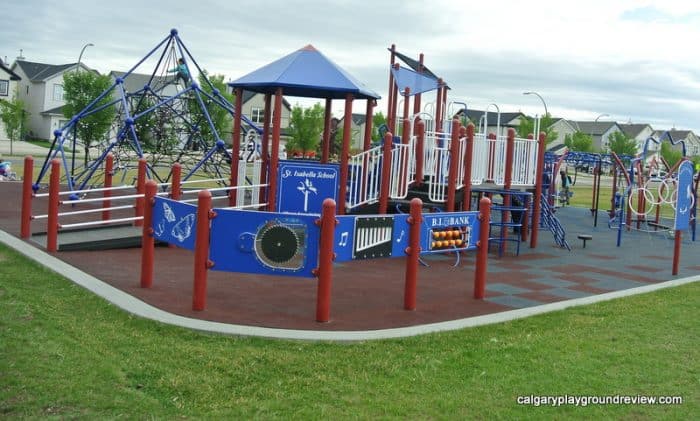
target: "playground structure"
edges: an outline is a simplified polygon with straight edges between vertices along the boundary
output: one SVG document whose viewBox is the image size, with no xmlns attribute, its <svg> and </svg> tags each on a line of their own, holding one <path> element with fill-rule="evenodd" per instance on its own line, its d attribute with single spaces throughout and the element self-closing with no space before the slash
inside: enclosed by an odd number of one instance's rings
<svg viewBox="0 0 700 421">
<path fill-rule="evenodd" d="M 617 247 L 621 245 L 623 232 L 633 230 L 651 233 L 667 233 L 676 240 L 678 249 L 682 230 L 689 230 L 692 241 L 696 240 L 698 181 L 691 163 L 685 156 L 685 146 L 683 142 L 675 142 L 667 131 L 658 139 L 651 137 L 646 140 L 642 153 L 636 157 L 628 156 L 619 156 L 613 152 L 609 154 L 601 154 L 574 152 L 566 152 L 559 157 L 548 153 L 545 157 L 545 180 L 551 180 L 549 186 L 545 186 L 551 204 L 559 196 L 555 189 L 561 166 L 566 163 L 576 169 L 580 167 L 593 167 L 593 188 L 591 212 L 594 217 L 594 226 L 597 226 L 602 175 L 604 166 L 612 175 L 610 207 L 607 211 L 609 217 L 608 228 L 617 230 Z M 649 154 L 649 146 L 652 142 L 658 144 L 667 139 L 672 145 L 680 144 L 684 158 L 671 167 L 660 154 Z"/>
<path fill-rule="evenodd" d="M 203 97 L 222 107 L 217 93 L 209 95 L 195 84 L 149 109 L 173 106 L 175 98 L 185 92 L 201 106 L 213 137 L 205 139 L 192 123 L 184 143 L 164 178 L 157 171 L 158 164 L 141 147 L 134 123 L 147 114 L 122 107 L 125 125 L 97 161 L 75 176 L 69 170 L 63 145 L 70 139 L 60 132 L 37 180 L 51 172 L 49 194 L 35 193 L 38 182 L 32 185 L 31 163 L 26 162 L 21 237 L 29 237 L 31 219 L 47 219 L 47 250 L 59 251 L 58 232 L 63 229 L 127 223 L 141 228 L 143 288 L 153 283 L 153 247 L 157 239 L 195 252 L 195 288 L 192 308 L 203 311 L 206 304 L 206 270 L 319 278 L 317 321 L 329 320 L 332 262 L 387 257 L 407 257 L 404 309 L 415 309 L 417 268 L 420 254 L 478 251 L 473 298 L 483 299 L 488 245 L 497 244 L 501 256 L 508 242 L 516 243 L 516 255 L 530 234 L 530 247 L 536 247 L 539 227 L 549 228 L 559 246 L 571 250 L 544 191 L 551 187 L 543 182 L 547 170 L 554 181 L 562 161 L 589 159 L 572 153 L 546 161 L 543 135 L 515 138 L 515 131 L 488 133 L 486 114 L 478 126 L 463 126 L 456 114 L 467 107 L 462 103 L 447 104 L 446 84 L 425 75 L 432 72 L 403 69 L 394 62 L 390 71 L 390 129 L 379 146 L 371 147 L 368 124 L 363 152 L 349 156 L 349 127 L 354 99 L 367 99 L 366 116 L 370 122 L 377 95 L 347 75 L 310 45 L 231 83 L 236 93 L 236 105 L 222 105 L 233 118 L 233 151 L 239 151 L 243 130 L 260 136 L 260 157 L 251 164 L 229 155 L 207 113 Z M 328 125 L 331 99 L 345 99 L 345 128 L 340 163 L 329 162 L 329 135 L 323 136 L 321 162 L 279 160 L 281 102 L 284 94 L 326 98 L 326 121 Z M 237 114 L 244 89 L 265 94 L 265 122 L 261 130 Z M 112 186 L 116 162 L 124 163 L 117 146 L 127 147 L 138 158 L 136 186 Z M 32 216 L 31 197 L 48 198 L 49 213 Z M 90 213 L 102 215 L 101 220 L 63 224 L 59 218 Z M 293 79 L 308 74 L 296 66 L 313 66 L 325 83 Z M 421 94 L 435 89 L 439 100 L 420 111 Z M 166 40 L 169 51 L 186 51 L 174 30 Z M 186 162 L 184 158 L 194 143 L 200 145 L 201 158 Z M 67 175 L 68 191 L 60 191 L 60 165 Z M 220 186 L 183 189 L 183 185 L 215 182 Z M 211 200 L 226 200 L 226 206 L 213 207 Z M 58 213 L 60 205 L 82 208 Z M 117 105 L 138 97 L 125 94 Z M 413 96 L 415 113 L 409 115 L 409 100 Z M 625 169 L 620 157 L 612 157 L 616 166 Z M 198 171 L 217 177 L 193 178 Z M 66 128 L 66 132 L 81 119 L 76 116 Z M 402 118 L 395 117 L 400 104 L 404 106 Z M 112 206 L 112 201 L 126 201 L 126 205 Z M 103 187 L 95 187 L 98 172 Z M 198 194 L 198 199 L 182 199 L 187 195 Z M 115 196 L 117 190 L 126 190 L 128 194 Z M 267 212 L 245 211 L 241 209 L 263 209 Z M 152 92 L 146 85 L 142 94 Z M 477 202 L 480 210 L 471 210 Z"/>
</svg>

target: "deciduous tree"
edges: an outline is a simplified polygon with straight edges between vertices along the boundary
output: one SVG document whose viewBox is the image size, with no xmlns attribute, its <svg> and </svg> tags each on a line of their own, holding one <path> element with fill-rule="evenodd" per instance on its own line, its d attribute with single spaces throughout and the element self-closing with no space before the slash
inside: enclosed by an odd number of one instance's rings
<svg viewBox="0 0 700 421">
<path fill-rule="evenodd" d="M 94 100 L 112 85 L 112 79 L 106 75 L 101 75 L 93 71 L 73 71 L 64 73 L 64 99 L 66 103 L 63 107 L 63 115 L 69 119 L 81 112 Z M 92 145 L 105 137 L 111 127 L 116 111 L 115 107 L 106 107 L 96 112 L 88 113 L 78 119 L 75 128 L 77 138 L 82 141 L 85 153 L 84 158 L 85 164 L 89 159 L 89 150 Z M 91 107 L 91 110 L 98 109 L 112 100 L 112 96 L 107 94 Z"/>
</svg>

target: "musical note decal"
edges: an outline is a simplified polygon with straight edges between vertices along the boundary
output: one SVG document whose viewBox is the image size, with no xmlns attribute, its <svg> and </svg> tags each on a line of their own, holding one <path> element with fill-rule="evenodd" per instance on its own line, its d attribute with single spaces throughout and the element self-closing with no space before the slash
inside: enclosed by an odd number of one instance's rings
<svg viewBox="0 0 700 421">
<path fill-rule="evenodd" d="M 349 232 L 345 232 L 341 233 L 340 241 L 338 244 L 338 246 L 344 247 L 348 244 Z"/>
</svg>

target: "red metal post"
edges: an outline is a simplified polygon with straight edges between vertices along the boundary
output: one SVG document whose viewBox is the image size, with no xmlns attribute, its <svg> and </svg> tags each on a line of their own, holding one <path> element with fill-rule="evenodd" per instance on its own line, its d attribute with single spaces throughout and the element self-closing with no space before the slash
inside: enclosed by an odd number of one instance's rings
<svg viewBox="0 0 700 421">
<path fill-rule="evenodd" d="M 403 92 L 404 100 L 404 106 L 402 118 L 403 122 L 402 127 L 402 144 L 408 144 L 410 140 L 410 132 L 409 109 L 410 102 L 409 100 L 410 92 L 410 88 L 406 87 Z"/>
<path fill-rule="evenodd" d="M 672 275 L 677 275 L 679 271 L 679 266 L 681 247 L 681 242 L 682 230 L 674 230 L 674 249 L 673 262 Z"/>
<path fill-rule="evenodd" d="M 177 201 L 181 199 L 182 190 L 181 187 L 181 174 L 182 168 L 181 164 L 177 162 L 173 164 L 171 178 L 171 184 L 170 199 Z M 178 247 L 174 244 L 170 243 L 167 247 L 174 248 Z"/>
<path fill-rule="evenodd" d="M 153 209 L 158 186 L 154 180 L 150 180 L 146 182 L 145 191 L 145 195 L 144 221 L 142 233 L 141 273 L 140 284 L 141 288 L 150 288 L 153 282 L 154 264 L 154 250 L 155 242 L 153 234 Z"/>
<path fill-rule="evenodd" d="M 530 248 L 536 248 L 538 239 L 539 225 L 541 210 L 541 201 L 544 165 L 544 160 L 546 141 L 546 136 L 544 132 L 540 132 L 538 140 L 538 148 L 537 165 L 535 187 L 535 194 L 533 198 L 533 208 L 532 223 L 530 241 Z"/>
<path fill-rule="evenodd" d="M 464 189 L 463 210 L 468 211 L 471 209 L 471 200 L 472 178 L 473 149 L 474 145 L 474 124 L 469 123 L 466 129 L 466 147 L 464 161 Z"/>
<path fill-rule="evenodd" d="M 353 98 L 352 94 L 347 94 L 345 100 L 345 105 L 343 127 L 343 139 L 340 166 L 340 174 L 338 199 L 337 208 L 337 213 L 341 215 L 345 214 L 345 210 L 347 189 L 347 185 L 349 174 L 349 157 L 352 115 L 352 110 Z"/>
<path fill-rule="evenodd" d="M 485 295 L 486 276 L 488 259 L 488 251 L 489 228 L 491 204 L 491 200 L 485 197 L 479 201 L 479 209 L 480 231 L 475 268 L 475 273 L 474 290 L 473 295 L 475 299 L 483 299 Z"/>
<path fill-rule="evenodd" d="M 458 168 L 460 164 L 459 161 L 459 151 L 460 147 L 459 142 L 459 131 L 460 123 L 458 119 L 453 119 L 452 122 L 450 149 L 449 151 L 450 155 L 450 159 L 448 171 L 448 186 L 446 206 L 446 212 L 454 212 L 455 208 L 455 202 L 457 179 Z"/>
<path fill-rule="evenodd" d="M 363 147 L 363 151 L 366 151 L 370 149 L 372 138 L 371 140 L 373 125 L 373 118 L 374 108 L 376 105 L 376 100 L 367 99 L 367 102 L 365 124 L 364 138 Z"/>
<path fill-rule="evenodd" d="M 424 156 L 425 124 L 423 120 L 418 119 L 416 126 L 416 135 L 415 156 L 416 164 L 415 183 L 419 186 L 423 184 Z"/>
<path fill-rule="evenodd" d="M 329 162 L 331 141 L 330 134 L 331 114 L 332 108 L 332 100 L 329 98 L 327 98 L 325 103 L 324 122 L 324 127 L 321 148 L 322 152 L 321 157 L 321 163 L 325 163 Z"/>
<path fill-rule="evenodd" d="M 388 209 L 389 192 L 390 184 L 392 160 L 392 147 L 393 135 L 391 132 L 387 132 L 384 137 L 383 151 L 381 173 L 381 182 L 379 200 L 379 208 L 378 210 L 379 214 L 386 214 Z"/>
<path fill-rule="evenodd" d="M 138 195 L 144 195 L 145 193 L 146 172 L 147 166 L 147 162 L 145 158 L 140 158 L 138 161 L 138 169 L 136 190 Z M 145 201 L 144 197 L 138 197 L 135 202 L 135 216 L 139 217 L 143 216 L 144 206 Z M 142 220 L 134 220 L 134 226 L 142 226 L 143 222 Z"/>
<path fill-rule="evenodd" d="M 319 267 L 316 273 L 318 277 L 317 291 L 316 318 L 316 322 L 328 322 L 330 317 L 331 288 L 332 282 L 332 272 L 334 256 L 334 239 L 335 227 L 337 223 L 335 216 L 336 208 L 336 204 L 333 199 L 327 198 L 323 201 L 321 219 L 317 221 L 321 228 L 319 249 Z"/>
<path fill-rule="evenodd" d="M 393 75 L 390 71 L 390 79 L 391 83 L 389 89 L 389 98 L 390 98 L 388 114 L 388 126 L 390 132 L 395 133 L 396 131 L 396 120 L 398 104 L 398 99 L 399 93 L 397 84 L 393 82 Z M 398 70 L 400 67 L 398 63 L 392 63 L 392 69 Z"/>
<path fill-rule="evenodd" d="M 419 256 L 421 251 L 420 242 L 420 229 L 422 221 L 422 201 L 418 198 L 412 198 L 410 205 L 410 215 L 407 221 L 410 225 L 409 234 L 409 247 L 406 248 L 405 253 L 407 254 L 405 279 L 404 298 L 404 310 L 416 310 L 417 277 L 419 262 Z"/>
<path fill-rule="evenodd" d="M 206 305 L 207 283 L 207 272 L 210 266 L 209 255 L 210 229 L 209 224 L 211 216 L 211 208 L 212 198 L 211 193 L 207 190 L 203 190 L 198 193 L 198 202 L 196 222 L 195 252 L 194 259 L 194 277 L 193 300 L 192 310 L 197 311 L 201 311 L 205 309 Z"/>
<path fill-rule="evenodd" d="M 419 93 L 414 95 L 414 114 L 416 114 L 420 113 L 421 107 L 421 94 Z M 417 73 L 422 74 L 424 69 L 424 54 L 420 52 L 419 57 L 419 65 L 417 71 Z"/>
<path fill-rule="evenodd" d="M 512 183 L 513 162 L 514 158 L 514 153 L 515 131 L 512 127 L 507 130 L 506 155 L 504 181 L 504 189 L 511 189 Z"/>
<path fill-rule="evenodd" d="M 170 199 L 175 201 L 179 201 L 181 197 L 182 192 L 181 185 L 181 174 L 182 168 L 181 164 L 177 162 L 173 164 L 171 178 L 171 184 Z"/>
<path fill-rule="evenodd" d="M 31 235 L 32 200 L 33 194 L 32 188 L 33 170 L 34 161 L 32 156 L 26 156 L 24 160 L 23 178 L 22 197 L 21 220 L 21 238 L 29 238 Z"/>
<path fill-rule="evenodd" d="M 241 136 L 242 100 L 243 92 L 242 88 L 236 88 L 235 93 L 233 122 L 232 145 L 230 172 L 230 187 L 238 186 L 239 156 Z M 237 194 L 237 190 L 228 190 L 230 207 L 236 206 Z"/>
<path fill-rule="evenodd" d="M 273 118 L 273 129 L 270 165 L 268 173 L 269 177 L 267 202 L 268 204 L 268 211 L 275 211 L 277 198 L 276 196 L 279 156 L 279 149 L 281 130 L 281 116 L 283 93 L 282 88 L 277 88 L 275 94 Z"/>
<path fill-rule="evenodd" d="M 438 81 L 437 97 L 436 102 L 435 114 L 434 119 L 435 117 L 434 131 L 437 133 L 442 131 L 442 110 L 444 98 L 443 97 L 443 92 L 442 88 L 443 84 L 443 80 L 440 78 Z"/>
<path fill-rule="evenodd" d="M 103 196 L 105 199 L 102 204 L 103 208 L 107 208 L 111 207 L 111 202 L 110 198 L 112 194 L 111 188 L 113 184 L 113 164 L 114 160 L 113 156 L 110 152 L 105 159 L 105 171 L 104 186 L 107 190 L 103 191 Z M 111 214 L 109 210 L 104 210 L 102 213 L 102 220 L 109 220 Z"/>
<path fill-rule="evenodd" d="M 396 47 L 393 43 L 389 49 L 391 54 L 390 57 L 390 65 L 389 80 L 388 93 L 387 104 L 388 106 L 387 110 L 387 114 L 389 122 L 389 131 L 394 131 L 391 123 L 392 109 L 392 105 L 394 100 L 393 95 L 394 81 L 393 74 L 390 70 L 394 68 L 395 62 L 395 57 Z"/>
<path fill-rule="evenodd" d="M 49 203 L 47 229 L 47 251 L 52 252 L 56 252 L 58 247 L 58 230 L 59 226 L 58 219 L 59 194 L 60 188 L 60 161 L 54 157 L 51 162 L 51 168 L 49 188 Z"/>
</svg>

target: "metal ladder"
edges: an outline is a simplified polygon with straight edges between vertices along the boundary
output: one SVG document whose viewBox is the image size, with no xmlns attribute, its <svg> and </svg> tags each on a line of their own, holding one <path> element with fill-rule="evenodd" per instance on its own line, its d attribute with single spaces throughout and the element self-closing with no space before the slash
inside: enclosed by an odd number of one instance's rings
<svg viewBox="0 0 700 421">
<path fill-rule="evenodd" d="M 550 206 L 547 199 L 546 194 L 543 193 L 540 197 L 541 205 L 541 209 L 540 224 L 542 228 L 545 228 L 552 232 L 553 238 L 557 245 L 570 251 L 571 249 L 565 238 L 566 232 Z"/>
</svg>

